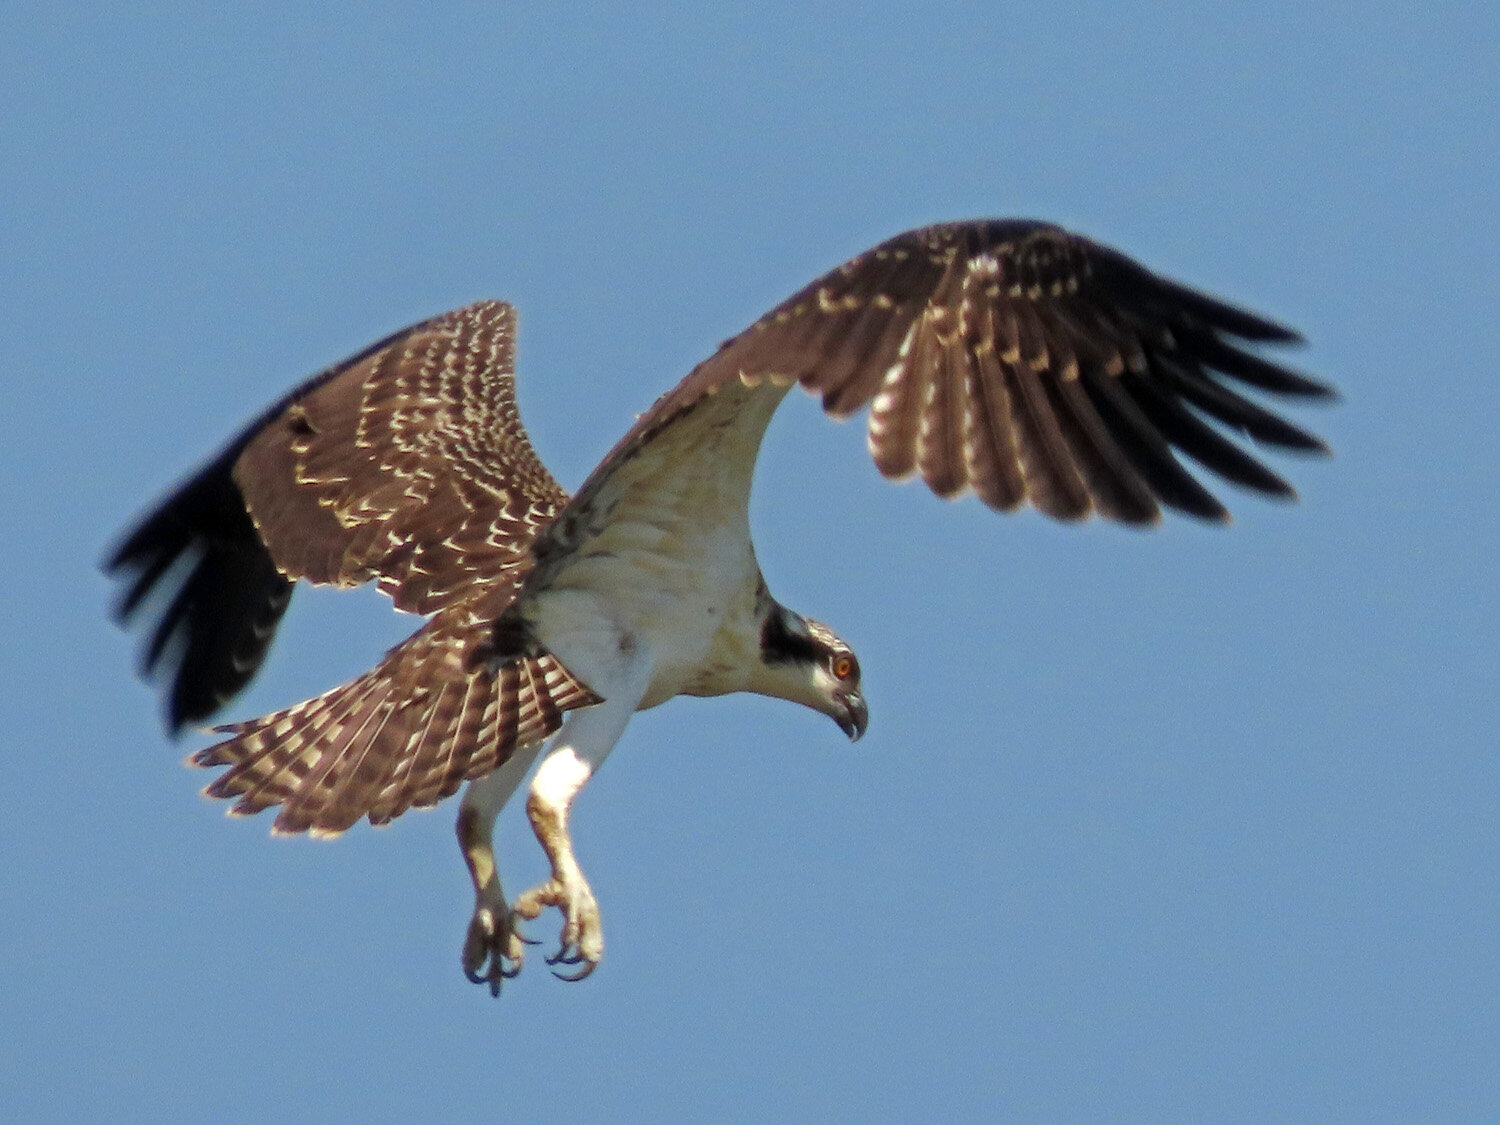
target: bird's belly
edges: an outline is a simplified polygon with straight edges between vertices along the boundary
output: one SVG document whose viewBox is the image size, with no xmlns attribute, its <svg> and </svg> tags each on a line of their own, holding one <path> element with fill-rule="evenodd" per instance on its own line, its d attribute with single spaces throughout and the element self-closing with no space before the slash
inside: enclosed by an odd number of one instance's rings
<svg viewBox="0 0 1500 1125">
<path fill-rule="evenodd" d="M 698 527 L 690 542 L 677 539 L 657 526 L 613 527 L 606 550 L 596 549 L 572 565 L 554 588 L 539 595 L 532 615 L 541 641 L 576 675 L 589 684 L 589 664 L 612 643 L 642 645 L 650 652 L 653 675 L 639 709 L 651 708 L 678 694 L 715 695 L 744 689 L 758 648 L 756 599 L 761 580 L 746 534 L 727 528 L 717 535 Z"/>
<path fill-rule="evenodd" d="M 570 590 L 589 595 L 622 633 L 649 647 L 654 673 L 641 707 L 654 706 L 677 694 L 720 694 L 746 688 L 759 647 L 756 604 L 762 583 L 750 538 L 748 497 L 755 456 L 768 419 L 786 389 L 768 393 L 737 385 L 703 399 L 684 422 L 642 447 L 595 499 L 596 522 L 538 599 Z"/>
<path fill-rule="evenodd" d="M 753 562 L 726 551 L 728 557 L 712 558 L 713 552 L 705 552 L 693 563 L 647 553 L 634 560 L 632 568 L 641 579 L 621 601 L 628 614 L 626 625 L 650 647 L 655 670 L 641 709 L 655 706 L 678 694 L 713 695 L 742 689 L 749 675 L 750 648 L 745 638 L 759 638 L 755 622 L 755 599 L 760 577 Z"/>
<path fill-rule="evenodd" d="M 677 600 L 663 611 L 648 613 L 639 623 L 640 631 L 653 653 L 654 669 L 651 683 L 640 709 L 656 706 L 678 694 L 717 695 L 745 689 L 750 673 L 749 661 L 755 654 L 758 635 L 753 613 L 754 599 L 752 590 L 704 590 L 691 597 Z"/>
</svg>

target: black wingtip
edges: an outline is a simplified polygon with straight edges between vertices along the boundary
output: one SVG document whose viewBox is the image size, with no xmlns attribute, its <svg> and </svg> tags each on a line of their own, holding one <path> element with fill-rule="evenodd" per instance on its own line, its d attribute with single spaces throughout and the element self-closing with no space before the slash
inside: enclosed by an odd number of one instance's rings
<svg viewBox="0 0 1500 1125">
<path fill-rule="evenodd" d="M 245 686 L 257 670 L 290 595 L 292 583 L 278 571 L 258 536 L 232 474 L 232 458 L 223 454 L 167 495 L 107 552 L 101 567 L 120 587 L 110 613 L 122 628 L 141 628 L 145 638 L 138 657 L 141 677 L 163 685 L 162 720 L 167 734 L 176 739 L 187 725 L 209 718 Z"/>
<path fill-rule="evenodd" d="M 1265 335 L 1244 337 L 1262 342 L 1271 343 L 1293 347 L 1303 347 L 1307 345 L 1307 339 L 1300 331 L 1278 322 L 1265 321 L 1275 330 Z"/>
<path fill-rule="evenodd" d="M 1201 497 L 1190 494 L 1186 496 L 1163 497 L 1163 502 L 1178 512 L 1214 526 L 1226 527 L 1232 524 L 1233 520 L 1232 514 L 1224 504 L 1205 492 L 1212 502 L 1206 504 Z"/>
<path fill-rule="evenodd" d="M 1289 372 L 1284 368 L 1279 368 L 1285 381 L 1276 387 L 1271 388 L 1274 392 L 1312 402 L 1335 404 L 1341 401 L 1341 394 L 1333 385 L 1300 373 Z"/>
<path fill-rule="evenodd" d="M 1224 332 L 1252 342 L 1297 347 L 1306 346 L 1307 340 L 1299 331 L 1283 323 L 1221 303 L 1220 307 L 1231 311 L 1236 315 L 1228 321 L 1220 321 L 1214 325 Z"/>
</svg>

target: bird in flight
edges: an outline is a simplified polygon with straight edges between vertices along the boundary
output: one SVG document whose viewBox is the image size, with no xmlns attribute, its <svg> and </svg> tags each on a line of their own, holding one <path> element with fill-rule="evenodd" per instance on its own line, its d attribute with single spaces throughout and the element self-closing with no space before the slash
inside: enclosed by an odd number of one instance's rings
<svg viewBox="0 0 1500 1125">
<path fill-rule="evenodd" d="M 801 384 L 836 418 L 869 407 L 868 446 L 879 472 L 892 480 L 917 475 L 941 498 L 969 491 L 998 512 L 1030 505 L 1054 519 L 1157 523 L 1163 506 L 1208 521 L 1227 521 L 1227 509 L 1177 460 L 1180 453 L 1222 479 L 1272 497 L 1293 498 L 1293 489 L 1228 435 L 1278 449 L 1326 453 L 1324 443 L 1243 394 L 1332 398 L 1331 388 L 1261 356 L 1256 346 L 1298 341 L 1292 330 L 1153 273 L 1117 251 L 1045 222 L 984 219 L 928 226 L 893 237 L 815 280 L 723 345 L 640 417 L 571 498 L 538 459 L 517 414 L 513 367 L 516 311 L 486 300 L 406 328 L 312 378 L 275 403 L 127 532 L 104 565 L 119 583 L 118 620 L 144 626 L 143 673 L 163 683 L 168 730 L 210 717 L 245 688 L 260 666 L 297 580 L 349 588 L 369 581 L 426 623 L 362 676 L 281 712 L 215 729 L 226 737 L 191 757 L 197 766 L 226 767 L 205 790 L 244 815 L 279 806 L 273 832 L 336 836 L 364 816 L 377 826 L 463 790 L 456 828 L 476 897 L 461 956 L 466 975 L 495 994 L 524 962 L 520 922 L 555 906 L 563 919 L 554 973 L 579 980 L 597 966 L 604 947 L 599 908 L 569 841 L 569 809 L 637 712 L 679 696 L 755 692 L 825 712 L 851 740 L 865 733 L 868 716 L 856 654 L 830 627 L 779 604 L 764 582 L 750 535 L 747 500 L 766 425 L 792 385 Z M 511 902 L 502 889 L 492 844 L 493 822 L 540 756 L 525 807 L 552 874 Z"/>
</svg>

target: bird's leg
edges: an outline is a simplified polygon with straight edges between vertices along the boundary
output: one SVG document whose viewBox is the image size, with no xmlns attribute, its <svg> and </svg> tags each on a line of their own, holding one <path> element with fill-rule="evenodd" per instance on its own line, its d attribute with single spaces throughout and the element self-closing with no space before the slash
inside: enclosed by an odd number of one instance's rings
<svg viewBox="0 0 1500 1125">
<path fill-rule="evenodd" d="M 605 697 L 602 703 L 570 713 L 534 777 L 527 803 L 528 818 L 551 864 L 551 878 L 518 897 L 514 913 L 532 920 L 547 906 L 556 906 L 564 916 L 558 953 L 548 959 L 550 965 L 578 965 L 574 973 L 553 972 L 564 980 L 580 980 L 592 973 L 604 951 L 602 925 L 596 899 L 576 859 L 568 830 L 568 819 L 573 800 L 607 757 L 643 696 L 650 674 L 649 660 L 632 646 L 621 645 L 619 662 L 609 669 L 607 689 L 590 684 L 595 693 Z"/>
<path fill-rule="evenodd" d="M 492 996 L 498 997 L 503 979 L 515 976 L 522 968 L 524 939 L 516 926 L 516 916 L 505 899 L 493 850 L 492 836 L 496 818 L 524 777 L 540 750 L 540 742 L 517 748 L 508 760 L 493 772 L 468 784 L 460 805 L 456 831 L 474 887 L 475 905 L 462 950 L 462 963 L 465 974 L 473 983 L 488 984 Z"/>
<path fill-rule="evenodd" d="M 545 763 L 527 800 L 527 811 L 532 827 L 551 864 L 552 878 L 520 896 L 516 903 L 516 914 L 534 920 L 545 906 L 556 906 L 564 916 L 558 952 L 547 960 L 552 965 L 580 965 L 576 974 L 553 971 L 563 979 L 578 980 L 588 975 L 603 955 L 602 925 L 596 899 L 575 857 L 567 825 L 572 799 L 593 773 L 574 753 L 552 754 Z"/>
</svg>

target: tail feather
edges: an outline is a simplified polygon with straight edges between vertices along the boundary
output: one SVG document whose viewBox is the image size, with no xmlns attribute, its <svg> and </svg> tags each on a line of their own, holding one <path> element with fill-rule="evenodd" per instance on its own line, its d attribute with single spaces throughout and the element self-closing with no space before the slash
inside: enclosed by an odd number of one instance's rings
<svg viewBox="0 0 1500 1125">
<path fill-rule="evenodd" d="M 370 819 L 372 824 L 381 825 L 388 823 L 412 806 L 412 795 L 417 789 L 412 776 L 420 777 L 424 767 L 420 766 L 427 756 L 436 756 L 450 731 L 453 711 L 447 696 L 461 690 L 461 686 L 446 684 L 439 687 L 428 702 L 420 717 L 413 722 L 413 732 L 396 768 L 389 772 L 371 803 Z M 513 667 L 503 667 L 496 674 L 501 680 L 516 673 Z M 497 691 L 504 691 L 503 682 L 497 685 Z"/>
<path fill-rule="evenodd" d="M 464 780 L 485 775 L 503 763 L 518 746 L 538 741 L 558 729 L 564 712 L 599 701 L 548 653 L 520 658 L 496 670 L 466 663 L 467 637 L 442 614 L 389 654 L 372 671 L 320 696 L 255 720 L 221 729 L 233 736 L 194 755 L 195 765 L 230 767 L 204 790 L 211 797 L 236 800 L 231 813 L 246 816 L 280 804 L 273 832 L 337 835 L 366 815 L 374 825 L 386 823 L 411 807 L 431 806 L 456 791 Z"/>
</svg>

